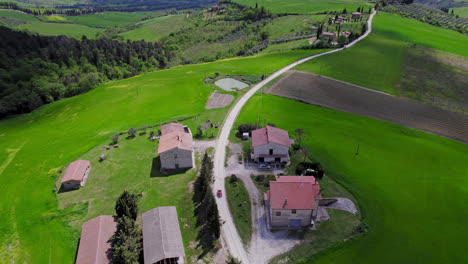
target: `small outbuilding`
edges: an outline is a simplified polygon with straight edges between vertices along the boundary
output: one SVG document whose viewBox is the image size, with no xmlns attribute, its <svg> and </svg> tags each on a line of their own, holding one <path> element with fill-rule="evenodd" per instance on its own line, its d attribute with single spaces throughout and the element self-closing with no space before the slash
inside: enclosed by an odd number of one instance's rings
<svg viewBox="0 0 468 264">
<path fill-rule="evenodd" d="M 362 16 L 362 13 L 360 12 L 353 12 L 352 14 L 352 18 L 358 18 Z"/>
<path fill-rule="evenodd" d="M 146 212 L 142 214 L 143 233 L 144 264 L 179 264 L 184 263 L 185 254 L 182 239 L 177 213 L 175 206 L 168 206 L 166 207 L 158 207 Z"/>
<path fill-rule="evenodd" d="M 336 37 L 336 33 L 332 32 L 324 32 L 320 35 L 320 39 L 323 39 L 321 40 L 325 39 L 334 40 Z"/>
<path fill-rule="evenodd" d="M 109 215 L 102 215 L 85 222 L 82 226 L 81 236 L 76 260 L 76 264 L 106 264 L 110 263 L 110 253 L 111 245 L 110 240 L 116 231 L 116 223 L 114 217 Z"/>
<path fill-rule="evenodd" d="M 266 202 L 269 212 L 271 227 L 274 228 L 287 228 L 292 229 L 306 227 L 314 225 L 314 220 L 317 215 L 319 202 L 322 198 L 320 191 L 320 185 L 313 176 L 277 176 L 275 181 L 270 181 L 270 190 L 267 191 L 267 198 Z"/>
<path fill-rule="evenodd" d="M 252 131 L 252 148 L 251 159 L 256 162 L 260 162 L 261 163 L 266 162 L 287 163 L 289 160 L 289 149 L 291 146 L 291 142 L 288 133 L 288 131 L 271 126 L 266 126 L 266 127 L 258 129 Z"/>
<path fill-rule="evenodd" d="M 61 181 L 62 186 L 66 190 L 71 190 L 78 189 L 84 186 L 85 184 L 91 168 L 91 163 L 87 160 L 78 160 L 69 164 L 67 168 Z"/>
<path fill-rule="evenodd" d="M 192 134 L 189 128 L 177 123 L 169 123 L 161 127 L 161 136 L 159 141 L 158 152 L 160 156 L 161 166 L 161 171 L 183 169 L 189 169 L 194 166 L 193 161 L 194 161 L 193 154 L 193 145 Z"/>
</svg>

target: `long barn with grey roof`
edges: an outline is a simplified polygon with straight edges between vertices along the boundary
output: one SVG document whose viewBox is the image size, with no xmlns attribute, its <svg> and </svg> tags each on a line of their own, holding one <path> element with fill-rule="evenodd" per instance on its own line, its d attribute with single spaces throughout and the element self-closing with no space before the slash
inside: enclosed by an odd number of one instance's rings
<svg viewBox="0 0 468 264">
<path fill-rule="evenodd" d="M 176 208 L 177 207 L 171 206 L 165 207 L 158 207 L 146 212 L 142 214 L 143 232 L 144 264 L 179 264 L 184 263 L 184 259 L 185 255 L 179 223 Z"/>
</svg>

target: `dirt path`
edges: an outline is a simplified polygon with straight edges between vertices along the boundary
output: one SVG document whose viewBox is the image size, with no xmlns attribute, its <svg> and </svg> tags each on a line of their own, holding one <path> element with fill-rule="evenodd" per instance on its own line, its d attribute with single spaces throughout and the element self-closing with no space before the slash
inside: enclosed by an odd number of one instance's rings
<svg viewBox="0 0 468 264">
<path fill-rule="evenodd" d="M 229 135 L 233 128 L 235 120 L 246 103 L 256 92 L 270 82 L 298 65 L 315 58 L 344 50 L 340 48 L 311 56 L 297 61 L 280 69 L 253 87 L 240 98 L 232 107 L 225 119 L 217 140 L 215 148 L 214 163 L 214 168 L 215 182 L 213 188 L 214 195 L 217 190 L 221 190 L 226 193 L 224 184 L 226 173 L 224 166 L 224 161 Z M 223 224 L 221 228 L 221 232 L 222 238 L 225 242 L 231 255 L 246 264 L 252 263 L 257 264 L 265 263 L 266 260 L 260 251 L 263 249 L 256 245 L 248 251 L 251 253 L 249 255 L 243 245 L 233 222 L 232 217 L 226 199 L 216 199 L 220 217 Z M 368 21 L 367 32 L 357 39 L 352 43 L 347 45 L 348 49 L 369 35 L 372 31 L 372 21 L 376 13 L 374 10 Z M 260 230 L 264 230 L 261 221 L 257 227 Z M 281 243 L 281 241 L 272 238 L 271 242 Z M 275 249 L 275 252 L 281 251 Z"/>
</svg>

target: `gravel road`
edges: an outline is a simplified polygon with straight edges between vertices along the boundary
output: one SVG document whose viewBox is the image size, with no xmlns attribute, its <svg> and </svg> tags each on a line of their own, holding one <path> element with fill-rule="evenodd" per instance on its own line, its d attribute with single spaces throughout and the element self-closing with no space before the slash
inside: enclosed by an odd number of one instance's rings
<svg viewBox="0 0 468 264">
<path fill-rule="evenodd" d="M 214 195 L 218 189 L 226 193 L 224 183 L 226 175 L 224 165 L 225 154 L 229 136 L 235 121 L 240 112 L 249 99 L 260 89 L 265 85 L 289 70 L 305 62 L 321 56 L 341 51 L 344 48 L 341 48 L 304 58 L 284 67 L 270 75 L 270 76 L 253 87 L 238 100 L 232 107 L 225 120 L 215 146 L 214 165 L 214 170 L 215 182 L 213 188 Z M 222 224 L 221 232 L 222 238 L 227 246 L 228 250 L 232 256 L 240 260 L 244 264 L 252 263 L 257 264 L 265 263 L 264 258 L 260 256 L 260 249 L 251 249 L 249 255 L 243 245 L 233 222 L 231 214 L 225 197 L 220 199 L 216 199 Z M 350 48 L 370 34 L 372 30 L 372 21 L 376 12 L 374 10 L 369 19 L 367 32 L 352 43 L 348 44 L 346 48 Z M 258 226 L 256 228 L 263 228 Z"/>
</svg>

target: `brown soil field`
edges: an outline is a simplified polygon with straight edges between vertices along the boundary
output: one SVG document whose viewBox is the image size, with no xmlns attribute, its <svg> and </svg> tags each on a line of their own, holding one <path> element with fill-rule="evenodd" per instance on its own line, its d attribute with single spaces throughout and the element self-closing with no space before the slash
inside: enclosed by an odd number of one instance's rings
<svg viewBox="0 0 468 264">
<path fill-rule="evenodd" d="M 231 103 L 234 98 L 234 96 L 229 94 L 220 94 L 216 92 L 214 92 L 210 96 L 206 106 L 204 107 L 207 109 L 212 109 L 221 108 L 225 107 Z"/>
<path fill-rule="evenodd" d="M 299 71 L 289 71 L 286 75 L 265 91 L 268 93 L 297 100 L 303 102 L 381 120 L 421 130 L 463 142 L 468 144 L 468 116 L 463 114 L 446 110 L 433 106 L 362 87 L 352 84 L 313 74 Z"/>
</svg>

